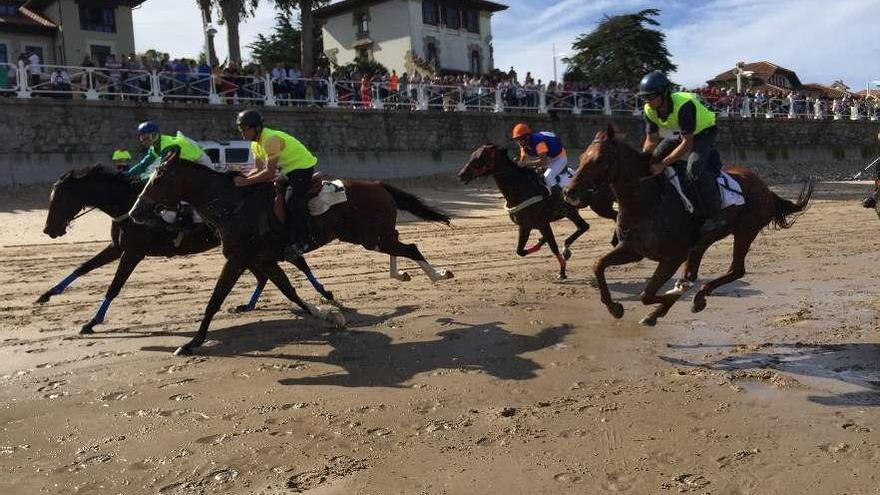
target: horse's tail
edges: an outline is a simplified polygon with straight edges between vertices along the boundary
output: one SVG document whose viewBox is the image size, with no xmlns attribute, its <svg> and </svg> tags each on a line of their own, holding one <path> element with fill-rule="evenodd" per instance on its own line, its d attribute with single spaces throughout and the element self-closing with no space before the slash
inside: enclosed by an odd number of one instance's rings
<svg viewBox="0 0 880 495">
<path fill-rule="evenodd" d="M 424 220 L 443 223 L 449 226 L 450 222 L 449 216 L 439 210 L 426 205 L 421 199 L 414 195 L 382 182 L 381 185 L 392 197 L 398 208 L 411 213 L 419 218 Z"/>
<path fill-rule="evenodd" d="M 808 179 L 803 186 L 796 202 L 789 201 L 773 193 L 774 199 L 774 216 L 772 221 L 774 226 L 778 228 L 790 228 L 796 220 L 807 208 L 808 203 L 814 190 L 815 181 L 812 179 Z"/>
</svg>

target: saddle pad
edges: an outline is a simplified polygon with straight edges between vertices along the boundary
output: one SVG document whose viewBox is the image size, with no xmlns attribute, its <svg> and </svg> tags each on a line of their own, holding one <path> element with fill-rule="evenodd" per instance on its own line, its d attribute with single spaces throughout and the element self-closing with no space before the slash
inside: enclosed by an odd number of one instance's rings
<svg viewBox="0 0 880 495">
<path fill-rule="evenodd" d="M 346 191 L 342 181 L 337 179 L 332 181 L 322 181 L 322 189 L 314 198 L 310 199 L 308 205 L 310 215 L 317 216 L 326 212 L 333 206 L 347 201 Z"/>
<path fill-rule="evenodd" d="M 736 205 L 744 205 L 745 201 L 740 184 L 728 174 L 722 171 L 717 180 L 721 195 L 721 209 Z"/>
</svg>

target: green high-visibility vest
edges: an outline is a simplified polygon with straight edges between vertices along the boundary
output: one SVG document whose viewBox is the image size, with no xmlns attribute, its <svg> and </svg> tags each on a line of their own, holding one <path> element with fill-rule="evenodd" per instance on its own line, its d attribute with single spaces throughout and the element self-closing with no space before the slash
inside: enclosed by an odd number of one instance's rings
<svg viewBox="0 0 880 495">
<path fill-rule="evenodd" d="M 131 161 L 131 154 L 126 150 L 118 149 L 113 152 L 112 159 L 114 161 L 127 160 Z"/>
<path fill-rule="evenodd" d="M 265 141 L 271 137 L 276 137 L 280 139 L 284 142 L 284 146 L 278 158 L 278 167 L 284 175 L 294 170 L 305 169 L 311 168 L 317 163 L 317 159 L 300 141 L 286 133 L 268 128 L 264 127 L 258 139 L 260 140 L 250 143 L 255 156 L 268 161 L 268 157 L 264 147 Z"/>
<path fill-rule="evenodd" d="M 694 130 L 694 135 L 698 134 L 704 130 L 715 125 L 715 113 L 704 106 L 697 95 L 693 93 L 681 92 L 676 92 L 671 95 L 673 106 L 666 120 L 661 120 L 656 111 L 647 104 L 644 105 L 644 112 L 647 119 L 655 124 L 659 127 L 661 136 L 668 137 L 681 133 L 678 118 L 678 114 L 682 105 L 688 102 L 693 102 L 696 109 L 696 126 Z"/>
</svg>

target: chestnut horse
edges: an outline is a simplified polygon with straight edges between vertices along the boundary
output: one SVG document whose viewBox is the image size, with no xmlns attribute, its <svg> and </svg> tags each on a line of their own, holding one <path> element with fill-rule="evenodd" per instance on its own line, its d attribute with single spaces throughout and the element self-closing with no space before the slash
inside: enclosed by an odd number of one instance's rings
<svg viewBox="0 0 880 495">
<path fill-rule="evenodd" d="M 566 262 L 571 256 L 570 245 L 591 227 L 580 215 L 577 209 L 589 206 L 599 215 L 613 220 L 617 217 L 612 205 L 614 200 L 608 187 L 593 195 L 590 202 L 575 207 L 567 203 L 558 195 L 549 196 L 543 181 L 534 170 L 519 167 L 511 160 L 506 151 L 491 143 L 487 143 L 476 149 L 458 174 L 459 180 L 466 184 L 475 178 L 492 176 L 505 199 L 507 204 L 506 208 L 512 221 L 520 227 L 516 251 L 517 256 L 525 256 L 537 252 L 546 242 L 559 262 L 559 279 L 566 279 Z M 560 252 L 550 223 L 563 218 L 569 219 L 578 228 L 564 241 L 562 254 Z M 536 229 L 542 234 L 535 245 L 525 248 L 531 232 Z"/>
<path fill-rule="evenodd" d="M 603 303 L 615 318 L 621 318 L 624 312 L 623 305 L 612 300 L 605 278 L 605 269 L 610 266 L 628 264 L 647 258 L 660 263 L 641 294 L 641 302 L 646 305 L 659 304 L 657 308 L 640 322 L 652 327 L 696 280 L 700 264 L 705 251 L 711 244 L 732 234 L 734 238 L 733 258 L 727 274 L 705 283 L 694 297 L 692 311 L 696 313 L 706 308 L 706 298 L 718 287 L 741 278 L 745 273 L 745 258 L 757 234 L 771 223 L 778 228 L 789 228 L 806 208 L 815 185 L 811 179 L 805 183 L 796 202 L 783 199 L 770 190 L 752 170 L 738 167 L 723 167 L 739 184 L 746 204 L 724 208 L 725 227 L 698 238 L 694 217 L 686 211 L 680 198 L 663 174 L 652 177 L 649 171 L 650 153 L 637 151 L 615 137 L 614 127 L 609 126 L 607 130 L 597 133 L 592 143 L 581 156 L 578 171 L 564 192 L 567 201 L 576 204 L 589 200 L 592 190 L 609 183 L 618 201 L 617 234 L 621 243 L 595 263 L 594 270 Z M 686 261 L 684 275 L 675 288 L 663 295 L 657 295 L 658 291 Z"/>
<path fill-rule="evenodd" d="M 191 341 L 178 349 L 175 354 L 189 354 L 204 341 L 208 327 L 214 315 L 245 269 L 267 276 L 286 297 L 309 313 L 326 319 L 330 318 L 299 298 L 286 275 L 278 266 L 288 241 L 286 229 L 273 214 L 273 189 L 270 183 L 244 187 L 235 186 L 231 175 L 216 172 L 202 165 L 183 160 L 172 155 L 159 166 L 130 211 L 133 220 L 142 221 L 156 205 L 175 205 L 182 200 L 189 202 L 209 224 L 218 231 L 226 261 L 206 309 L 198 331 Z M 337 239 L 389 254 L 391 258 L 391 276 L 403 280 L 409 280 L 408 275 L 397 272 L 396 257 L 401 256 L 414 260 L 426 273 L 432 282 L 453 277 L 452 271 L 434 269 L 424 258 L 416 245 L 400 243 L 396 226 L 398 207 L 422 219 L 449 224 L 449 216 L 423 203 L 418 197 L 381 182 L 343 180 L 348 200 L 335 205 L 319 216 L 310 218 L 315 249 Z"/>
</svg>

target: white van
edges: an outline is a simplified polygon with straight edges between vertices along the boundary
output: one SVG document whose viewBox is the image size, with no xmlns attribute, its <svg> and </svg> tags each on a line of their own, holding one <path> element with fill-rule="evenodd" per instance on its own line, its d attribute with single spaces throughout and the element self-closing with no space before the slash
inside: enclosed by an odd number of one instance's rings
<svg viewBox="0 0 880 495">
<path fill-rule="evenodd" d="M 254 168 L 255 164 L 255 159 L 251 149 L 249 141 L 198 141 L 197 142 L 211 160 L 214 170 L 222 173 L 231 172 L 246 172 Z"/>
</svg>

